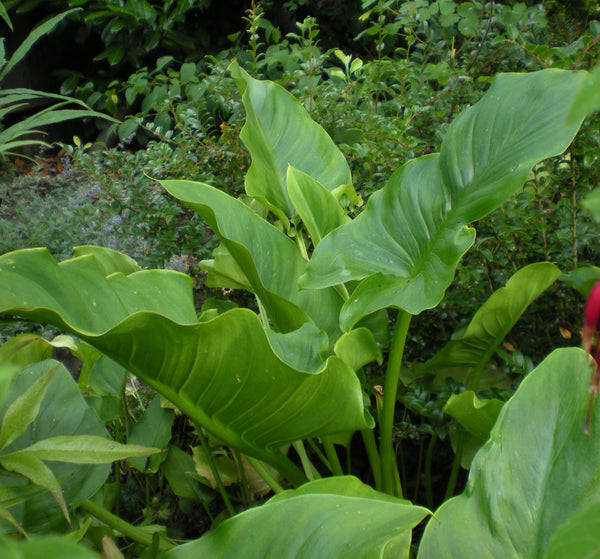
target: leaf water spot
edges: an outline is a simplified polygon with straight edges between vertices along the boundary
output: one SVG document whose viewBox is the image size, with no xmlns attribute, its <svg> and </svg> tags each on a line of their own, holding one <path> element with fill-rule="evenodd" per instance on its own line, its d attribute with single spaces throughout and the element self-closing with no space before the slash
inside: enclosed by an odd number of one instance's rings
<svg viewBox="0 0 600 559">
<path fill-rule="evenodd" d="M 96 300 L 92 300 L 92 304 L 95 308 L 97 305 Z"/>
<path fill-rule="evenodd" d="M 242 381 L 242 379 L 238 376 L 236 376 L 236 381 L 237 383 L 241 383 Z"/>
</svg>

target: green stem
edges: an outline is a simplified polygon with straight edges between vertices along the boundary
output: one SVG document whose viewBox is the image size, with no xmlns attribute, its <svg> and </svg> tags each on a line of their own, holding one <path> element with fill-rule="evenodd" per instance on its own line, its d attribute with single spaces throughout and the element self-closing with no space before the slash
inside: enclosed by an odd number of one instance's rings
<svg viewBox="0 0 600 559">
<path fill-rule="evenodd" d="M 280 493 L 285 490 L 271 474 L 262 462 L 249 456 L 245 456 L 248 461 L 260 476 L 269 486 L 275 493 Z"/>
<path fill-rule="evenodd" d="M 453 496 L 456 486 L 459 471 L 460 471 L 461 464 L 465 441 L 465 431 L 460 431 L 457 436 L 456 450 L 452 468 L 448 482 L 444 500 L 447 500 Z"/>
<path fill-rule="evenodd" d="M 306 450 L 302 441 L 295 441 L 292 445 L 299 457 L 306 476 L 310 482 L 321 477 L 318 471 L 312 463 L 306 452 Z"/>
<path fill-rule="evenodd" d="M 380 432 L 380 447 L 382 486 L 383 492 L 400 497 L 403 496 L 401 484 L 396 481 L 399 477 L 392 439 L 393 432 L 395 407 L 404 348 L 411 317 L 406 311 L 400 310 L 397 317 L 391 344 L 388 365 L 384 385 Z"/>
<path fill-rule="evenodd" d="M 333 473 L 333 471 L 328 459 L 318 446 L 314 441 L 314 440 L 309 438 L 307 441 L 309 445 L 325 466 L 329 471 Z"/>
<path fill-rule="evenodd" d="M 425 477 L 426 495 L 426 499 L 427 507 L 432 510 L 433 508 L 432 479 L 431 481 L 431 469 L 433 453 L 437 439 L 437 435 L 434 433 L 432 436 L 428 446 L 425 462 Z"/>
<path fill-rule="evenodd" d="M 202 432 L 202 430 L 197 428 L 196 433 L 200 441 L 214 478 L 217 485 L 217 487 L 230 516 L 234 516 L 236 513 L 234 508 L 229 498 L 229 496 L 223 484 L 216 464 L 212 455 L 210 447 L 206 438 Z"/>
<path fill-rule="evenodd" d="M 377 490 L 381 490 L 382 483 L 381 476 L 381 465 L 380 458 L 375 439 L 374 433 L 372 429 L 364 429 L 360 431 L 370 464 L 374 479 L 375 486 Z"/>
<path fill-rule="evenodd" d="M 78 505 L 78 506 L 92 515 L 102 522 L 123 535 L 123 536 L 147 546 L 152 544 L 153 538 L 152 534 L 129 523 L 107 510 L 103 507 L 87 499 Z M 159 550 L 164 551 L 176 547 L 172 543 L 160 537 L 159 542 Z"/>
<path fill-rule="evenodd" d="M 338 456 L 333 443 L 328 437 L 323 437 L 322 442 L 327 456 L 330 464 L 332 468 L 332 471 L 335 476 L 343 476 L 344 474 L 343 470 L 340 463 Z"/>
<path fill-rule="evenodd" d="M 243 496 L 245 505 L 249 506 L 252 501 L 252 497 L 250 491 L 249 485 L 244 467 L 243 466 L 242 456 L 239 450 L 235 449 L 234 451 L 238 473 L 242 489 Z"/>
</svg>

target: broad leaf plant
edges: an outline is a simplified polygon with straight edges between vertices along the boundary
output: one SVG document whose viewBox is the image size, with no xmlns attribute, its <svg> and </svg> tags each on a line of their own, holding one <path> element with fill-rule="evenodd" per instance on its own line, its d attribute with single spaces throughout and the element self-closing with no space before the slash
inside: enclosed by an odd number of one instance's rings
<svg viewBox="0 0 600 559">
<path fill-rule="evenodd" d="M 72 259 L 58 263 L 43 247 L 17 251 L 0 256 L 0 314 L 56 326 L 116 361 L 166 397 L 200 429 L 246 457 L 277 493 L 265 504 L 233 516 L 203 538 L 168 550 L 164 558 L 221 557 L 335 558 L 410 557 L 412 529 L 428 517 L 417 558 L 548 557 L 582 557 L 600 545 L 577 537 L 597 514 L 600 498 L 600 409 L 596 406 L 588 436 L 583 430 L 589 397 L 589 356 L 575 348 L 557 350 L 528 375 L 509 402 L 478 399 L 491 356 L 529 304 L 562 275 L 549 261 L 524 267 L 481 307 L 462 336 L 453 340 L 412 375 L 451 376 L 459 371 L 468 390 L 452 397 L 444 409 L 464 427 L 455 438 L 456 465 L 471 468 L 465 492 L 449 499 L 434 513 L 404 500 L 393 437 L 404 350 L 412 316 L 439 305 L 462 257 L 475 241 L 475 223 L 521 189 L 535 164 L 568 148 L 586 115 L 600 106 L 596 72 L 548 70 L 533 73 L 497 75 L 483 99 L 460 114 L 447 129 L 440 152 L 406 162 L 361 209 L 343 153 L 293 96 L 275 83 L 253 79 L 235 62 L 229 67 L 242 95 L 247 119 L 240 135 L 253 160 L 245 179 L 246 195 L 237 199 L 206 183 L 172 180 L 159 181 L 170 194 L 198 213 L 221 241 L 211 260 L 201 262 L 208 286 L 246 290 L 255 296 L 257 310 L 206 305 L 198 315 L 194 306 L 191 277 L 170 270 L 142 270 L 130 258 L 105 248 L 78 247 Z M 8 399 L 17 382 L 19 398 L 38 403 L 57 365 L 17 365 L 13 355 L 1 369 L 4 411 L 0 440 L 0 466 L 9 472 L 25 453 L 38 465 L 45 456 L 37 445 L 12 447 L 8 444 L 22 433 L 10 422 L 17 400 Z M 336 451 L 359 431 L 371 469 L 372 486 L 344 473 Z M 381 368 L 385 379 L 377 408 L 365 366 Z M 334 475 L 323 479 L 311 465 L 306 445 L 322 448 L 322 462 Z M 10 514 L 12 501 L 0 499 L 5 514 Z M 56 486 L 29 479 L 56 494 Z M 302 460 L 291 458 L 290 444 Z"/>
</svg>

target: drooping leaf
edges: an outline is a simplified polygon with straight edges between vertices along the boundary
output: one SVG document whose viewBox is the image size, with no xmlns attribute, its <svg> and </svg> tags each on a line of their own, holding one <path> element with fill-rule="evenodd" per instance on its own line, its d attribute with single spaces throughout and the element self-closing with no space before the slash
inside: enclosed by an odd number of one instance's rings
<svg viewBox="0 0 600 559">
<path fill-rule="evenodd" d="M 434 374 L 440 376 L 452 373 L 452 369 L 458 367 L 483 368 L 528 306 L 561 276 L 561 272 L 553 263 L 543 262 L 529 265 L 517 271 L 507 282 L 505 286 L 495 291 L 485 303 L 476 312 L 462 337 L 450 341 L 433 357 L 418 369 L 417 375 Z M 479 378 L 471 380 L 478 384 L 471 386 L 475 390 L 479 390 Z M 468 378 L 460 379 L 469 384 Z"/>
<path fill-rule="evenodd" d="M 296 370 L 283 362 L 274 351 L 257 315 L 247 309 L 233 309 L 209 321 L 197 323 L 189 277 L 166 270 L 142 271 L 127 275 L 116 273 L 106 278 L 91 254 L 57 264 L 45 250 L 34 249 L 14 252 L 0 257 L 0 314 L 18 315 L 28 320 L 51 323 L 75 334 L 129 369 L 169 399 L 194 420 L 227 444 L 278 467 L 287 468 L 287 461 L 277 450 L 286 443 L 309 437 L 357 430 L 372 425 L 372 420 L 364 413 L 360 384 L 352 369 L 336 356 L 331 356 L 317 369 L 310 373 Z M 335 406 L 323 406 L 333 395 L 340 404 Z M 298 475 L 289 470 L 286 475 Z"/>
<path fill-rule="evenodd" d="M 12 69 L 32 48 L 37 41 L 45 35 L 49 33 L 64 19 L 75 12 L 80 11 L 82 8 L 74 8 L 54 16 L 36 27 L 17 48 L 0 73 L 0 82 Z M 9 22 L 6 15 L 5 21 Z"/>
<path fill-rule="evenodd" d="M 15 453 L 45 439 L 58 436 L 94 435 L 104 437 L 108 435 L 102 423 L 85 402 L 75 382 L 69 372 L 55 361 L 45 360 L 27 367 L 16 377 L 11 387 L 7 402 L 13 402 L 40 378 L 55 370 L 54 375 L 46 391 L 36 418 L 29 424 L 23 434 L 2 450 L 2 457 L 6 460 L 16 460 Z M 0 500 L 27 531 L 43 532 L 51 528 L 62 529 L 66 524 L 61 513 L 52 496 L 46 492 L 39 494 L 38 488 L 22 478 L 2 474 L 0 478 Z M 109 465 L 81 465 L 53 462 L 48 464 L 55 479 L 60 484 L 60 493 L 64 495 L 65 502 L 80 502 L 92 496 L 108 478 Z M 38 457 L 29 455 L 32 459 L 27 462 L 38 461 Z M 5 414 L 7 404 L 0 411 Z M 54 488 L 58 495 L 59 489 Z"/>
<path fill-rule="evenodd" d="M 7 408 L 1 420 L 0 433 L 0 450 L 11 443 L 22 435 L 26 430 L 30 423 L 35 420 L 39 412 L 42 401 L 59 365 L 58 362 L 55 367 L 50 370 L 35 381 L 25 392 L 14 399 Z"/>
<path fill-rule="evenodd" d="M 505 404 L 491 433 L 489 441 L 483 446 L 474 459 L 465 491 L 442 505 L 426 528 L 420 547 L 418 559 L 542 558 L 555 533 L 562 524 L 583 513 L 591 503 L 600 500 L 600 465 L 596 459 L 600 451 L 600 404 L 596 401 L 589 435 L 583 434 L 589 400 L 590 367 L 587 355 L 578 348 L 557 349 L 525 378 L 513 397 Z"/>
<path fill-rule="evenodd" d="M 568 126 L 566 118 L 574 99 L 589 76 L 586 72 L 569 72 L 557 70 L 546 70 L 529 74 L 498 74 L 489 90 L 477 104 L 465 110 L 450 126 L 442 144 L 441 152 L 410 161 L 395 173 L 381 191 L 371 196 L 364 212 L 351 222 L 333 231 L 316 247 L 302 282 L 303 287 L 316 288 L 329 286 L 352 280 L 362 280 L 344 306 L 341 315 L 342 328 L 347 330 L 362 317 L 376 310 L 391 306 L 416 314 L 437 304 L 451 281 L 458 261 L 473 242 L 474 232 L 466 225 L 486 215 L 522 186 L 532 166 L 539 161 L 563 151 L 572 140 L 581 122 L 581 117 Z"/>
<path fill-rule="evenodd" d="M 342 153 L 327 134 L 310 116 L 296 99 L 280 85 L 269 81 L 259 81 L 249 75 L 234 61 L 228 68 L 242 94 L 242 99 L 246 112 L 246 121 L 240 136 L 250 153 L 252 162 L 245 179 L 246 192 L 263 203 L 285 222 L 296 212 L 289 198 L 286 185 L 286 172 L 290 165 L 310 175 L 330 191 L 352 182 L 349 167 Z"/>
<path fill-rule="evenodd" d="M 58 504 L 66 520 L 70 523 L 70 519 L 67 506 L 61 487 L 52 471 L 41 459 L 34 455 L 30 454 L 10 454 L 12 455 L 0 456 L 0 466 L 9 472 L 14 472 L 28 479 L 34 484 L 48 490 L 52 495 Z"/>
<path fill-rule="evenodd" d="M 250 509 L 223 523 L 208 535 L 196 541 L 179 546 L 166 554 L 165 559 L 190 559 L 194 557 L 234 557 L 238 558 L 277 557 L 283 559 L 340 559 L 396 557 L 408 559 L 411 530 L 430 512 L 407 502 L 379 493 L 352 477 L 341 477 L 317 480 L 304 485 L 299 490 L 282 492 L 260 507 Z"/>
</svg>

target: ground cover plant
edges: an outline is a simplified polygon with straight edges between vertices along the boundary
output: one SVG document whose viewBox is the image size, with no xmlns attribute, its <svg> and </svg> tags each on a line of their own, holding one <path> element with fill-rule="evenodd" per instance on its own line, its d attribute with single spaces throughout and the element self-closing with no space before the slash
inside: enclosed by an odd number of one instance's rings
<svg viewBox="0 0 600 559">
<path fill-rule="evenodd" d="M 183 496 L 207 503 L 195 480 L 202 464 L 233 516 L 200 540 L 176 546 L 154 525 L 150 533 L 107 514 L 103 494 L 90 501 L 95 487 L 69 501 L 82 523 L 73 539 L 84 538 L 86 511 L 143 547 L 146 556 L 185 557 L 206 556 L 361 557 L 411 554 L 411 530 L 432 512 L 408 501 L 395 454 L 394 414 L 411 376 L 426 376 L 442 383 L 450 373 L 465 384 L 444 408 L 465 428 L 452 433 L 456 455 L 453 479 L 461 463 L 472 469 L 464 493 L 446 500 L 429 520 L 418 549 L 418 557 L 557 556 L 598 503 L 598 465 L 585 459 L 598 452 L 600 420 L 594 412 L 589 435 L 583 433 L 589 397 L 590 360 L 581 349 L 557 350 L 532 372 L 509 400 L 477 398 L 482 389 L 497 382 L 490 357 L 531 301 L 543 293 L 562 273 L 550 261 L 523 267 L 479 309 L 465 332 L 414 372 L 401 369 L 412 316 L 438 305 L 453 279 L 458 262 L 475 241 L 474 224 L 520 189 L 536 163 L 566 150 L 586 115 L 598 108 L 597 73 L 548 70 L 526 74 L 499 74 L 480 102 L 463 111 L 446 130 L 440 152 L 417 157 L 397 169 L 361 212 L 348 165 L 341 151 L 294 97 L 273 82 L 253 79 L 235 62 L 229 69 L 242 95 L 247 120 L 240 134 L 252 160 L 245 177 L 245 196 L 235 197 L 204 183 L 182 180 L 161 180 L 163 188 L 198 213 L 220 240 L 212 259 L 201 262 L 210 286 L 252 292 L 256 303 L 249 309 L 209 299 L 197 315 L 189 277 L 170 270 L 142 270 L 129 258 L 108 248 L 80 247 L 73 258 L 59 263 L 44 249 L 19 250 L 0 257 L 0 307 L 2 315 L 51 324 L 75 336 L 53 342 L 71 348 L 87 364 L 81 373 L 97 410 L 107 418 L 124 385 L 123 367 L 138 375 L 191 419 L 201 443 L 192 460 L 174 447 L 137 467 L 162 472 Z M 3 345 L 5 408 L 18 393 L 43 400 L 43 385 L 51 386 L 47 342 L 31 335 Z M 224 487 L 228 468 L 237 471 L 242 487 L 248 487 L 250 470 L 242 466 L 242 455 L 277 495 L 263 505 L 236 515 L 236 503 Z M 30 480 L 3 497 L 3 518 L 35 534 L 38 478 L 25 474 Z M 136 425 L 164 425 L 160 430 L 140 427 L 128 442 L 164 448 L 169 440 L 170 414 L 155 402 Z M 351 439 L 357 432 L 370 466 L 361 480 L 349 475 Z M 2 450 L 0 463 L 9 476 L 16 458 L 25 454 L 24 445 Z M 37 544 L 2 540 L 8 550 L 26 555 Z M 68 529 L 58 509 L 50 534 Z M 232 449 L 219 461 L 210 449 L 218 445 Z M 51 539 L 44 554 L 60 548 L 60 540 Z M 114 386 L 97 386 L 108 375 Z M 56 459 L 57 450 L 38 458 Z M 241 542 L 249 530 L 256 537 Z"/>
</svg>

